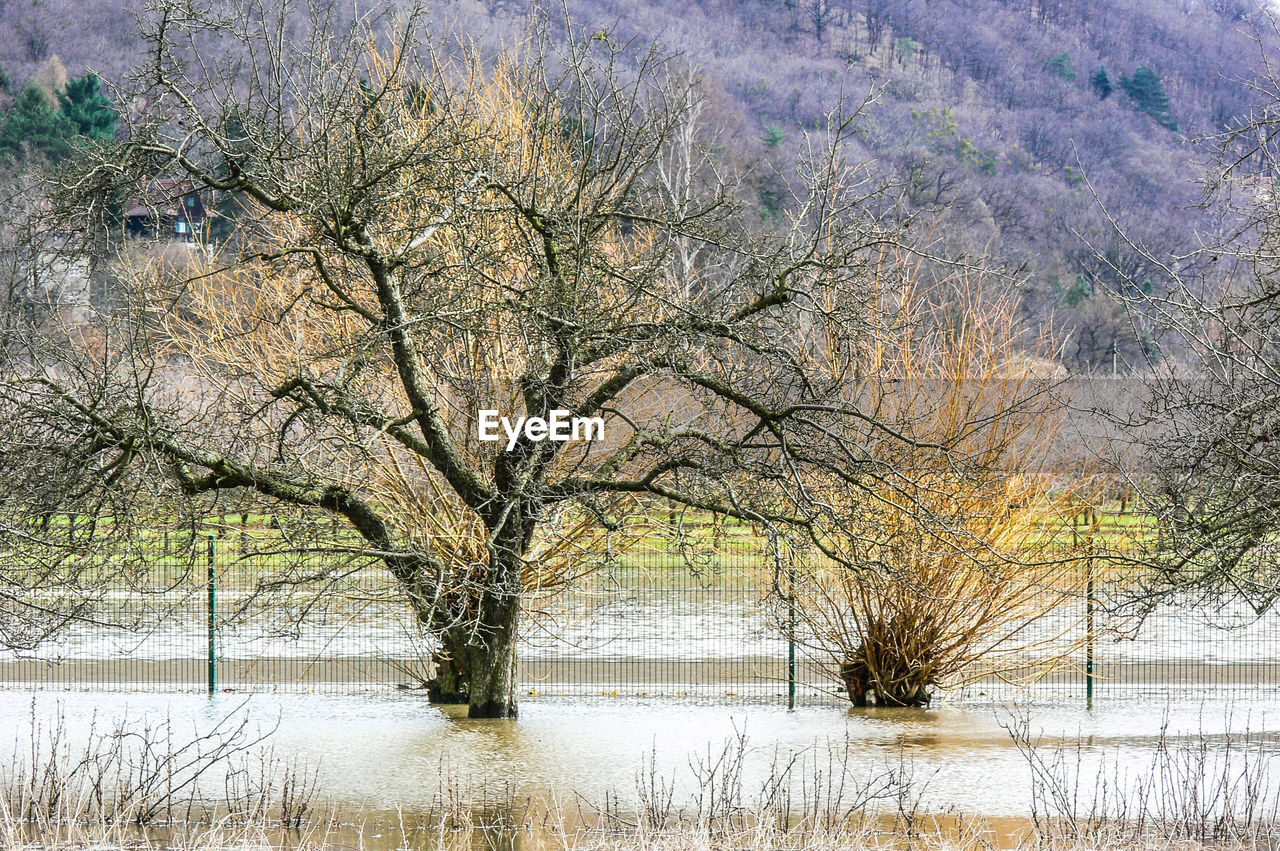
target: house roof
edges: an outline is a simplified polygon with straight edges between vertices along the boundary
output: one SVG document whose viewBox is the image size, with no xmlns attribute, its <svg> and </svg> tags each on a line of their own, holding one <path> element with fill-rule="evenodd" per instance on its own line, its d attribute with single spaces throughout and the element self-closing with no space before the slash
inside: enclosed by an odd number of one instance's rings
<svg viewBox="0 0 1280 851">
<path fill-rule="evenodd" d="M 134 217 L 145 216 L 178 217 L 181 213 L 183 199 L 190 195 L 195 194 L 198 190 L 190 180 L 180 179 L 159 178 L 140 182 L 137 192 L 129 201 L 124 217 Z M 207 217 L 213 214 L 206 210 L 203 214 Z"/>
</svg>

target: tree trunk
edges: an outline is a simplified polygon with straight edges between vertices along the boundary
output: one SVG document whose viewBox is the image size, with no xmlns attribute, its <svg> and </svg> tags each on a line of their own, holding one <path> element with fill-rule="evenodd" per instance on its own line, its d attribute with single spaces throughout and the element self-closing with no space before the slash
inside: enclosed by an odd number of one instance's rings
<svg viewBox="0 0 1280 851">
<path fill-rule="evenodd" d="M 845 685 L 851 704 L 856 707 L 866 707 L 868 703 L 868 694 L 871 688 L 869 682 L 870 674 L 865 664 L 858 660 L 850 659 L 845 661 L 840 665 L 839 674 Z"/>
<path fill-rule="evenodd" d="M 441 645 L 432 658 L 434 676 L 427 684 L 429 701 L 439 704 L 467 705 L 470 718 L 515 718 L 518 712 L 515 697 L 518 629 L 522 595 L 521 577 L 523 562 L 517 546 L 495 547 L 488 565 L 480 566 L 468 576 L 454 578 L 455 585 L 438 596 L 420 587 L 422 566 L 396 574 L 411 589 L 409 596 L 423 622 Z"/>
<path fill-rule="evenodd" d="M 877 689 L 877 697 L 879 704 L 883 706 L 920 708 L 930 706 L 932 695 L 926 686 L 919 684 L 906 684 L 896 689 L 883 691 Z"/>
<path fill-rule="evenodd" d="M 455 619 L 435 631 L 442 646 L 433 658 L 435 677 L 428 685 L 428 697 L 433 704 L 468 704 L 468 718 L 513 718 L 517 716 L 515 693 L 518 631 L 521 589 L 499 586 L 485 588 L 469 601 L 467 616 Z"/>
<path fill-rule="evenodd" d="M 866 707 L 872 705 L 891 707 L 926 707 L 930 705 L 932 697 L 929 684 L 917 678 L 902 675 L 901 671 L 895 671 L 893 676 L 885 677 L 891 685 L 885 685 L 863 654 L 863 649 L 859 648 L 858 652 L 841 662 L 838 673 L 845 686 L 851 704 L 856 707 Z"/>
<path fill-rule="evenodd" d="M 486 593 L 482 602 L 481 619 L 483 630 L 483 645 L 473 650 L 468 710 L 468 718 L 514 718 L 518 715 L 515 695 L 518 621 L 520 608 L 520 588 L 513 589 L 506 588 L 494 589 Z"/>
<path fill-rule="evenodd" d="M 451 634 L 446 630 L 440 635 L 441 647 L 434 655 L 432 660 L 435 671 L 435 676 L 428 685 L 428 697 L 431 703 L 456 705 L 469 703 L 470 689 L 470 649 L 467 645 L 467 635 Z"/>
</svg>

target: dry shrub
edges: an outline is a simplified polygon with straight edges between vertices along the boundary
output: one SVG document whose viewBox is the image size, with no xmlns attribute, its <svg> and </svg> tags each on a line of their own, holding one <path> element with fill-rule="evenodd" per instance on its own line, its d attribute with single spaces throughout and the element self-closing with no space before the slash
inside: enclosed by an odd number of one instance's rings
<svg viewBox="0 0 1280 851">
<path fill-rule="evenodd" d="M 1204 727 L 1183 733 L 1171 732 L 1169 715 L 1164 716 L 1157 736 L 1148 744 L 1148 759 L 1135 770 L 1122 764 L 1122 758 L 1107 752 L 1091 753 L 1077 741 L 1049 739 L 1036 731 L 1030 713 L 1017 710 L 1002 723 L 1031 769 L 1031 818 L 1037 834 L 1046 844 L 1093 843 L 1127 847 L 1181 842 L 1194 847 L 1274 848 L 1280 836 L 1280 788 L 1273 769 L 1280 747 L 1272 734 L 1235 726 L 1232 709 L 1226 708 L 1224 733 L 1207 732 Z"/>
<path fill-rule="evenodd" d="M 806 547 L 783 548 L 792 565 L 787 579 L 778 571 L 782 615 L 798 641 L 825 671 L 843 682 L 854 705 L 924 706 L 937 689 L 992 675 L 1009 679 L 1032 680 L 1070 662 L 1084 607 L 1071 607 L 1089 579 L 1083 550 L 1067 545 L 1066 517 L 1080 509 L 1084 478 L 1057 468 L 1053 452 L 1062 403 L 1041 360 L 1017 344 L 1014 308 L 1009 300 L 985 297 L 981 281 L 965 278 L 951 291 L 970 294 L 959 304 L 940 299 L 937 292 L 910 290 L 900 306 L 901 324 L 896 338 L 870 350 L 868 378 L 849 384 L 868 409 L 898 426 L 909 441 L 878 441 L 870 429 L 864 441 L 870 453 L 879 453 L 872 474 L 825 486 L 831 517 L 813 553 Z M 854 374 L 833 354 L 827 356 L 834 375 Z"/>
<path fill-rule="evenodd" d="M 75 743 L 60 706 L 50 719 L 42 717 L 33 701 L 29 722 L 14 740 L 12 759 L 0 768 L 0 823 L 8 830 L 21 823 L 38 832 L 72 825 L 98 827 L 110 835 L 121 825 L 146 826 L 160 823 L 273 825 L 297 830 L 312 818 L 318 782 L 318 770 L 278 756 L 266 743 L 273 731 L 256 729 L 240 706 L 203 732 L 186 735 L 168 717 L 162 721 L 119 719 L 101 722 L 95 714 L 84 743 Z"/>
</svg>

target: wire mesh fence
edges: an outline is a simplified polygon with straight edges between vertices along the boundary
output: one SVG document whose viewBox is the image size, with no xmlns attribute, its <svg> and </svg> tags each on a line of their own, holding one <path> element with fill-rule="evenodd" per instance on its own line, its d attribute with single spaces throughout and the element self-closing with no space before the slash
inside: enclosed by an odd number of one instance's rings
<svg viewBox="0 0 1280 851">
<path fill-rule="evenodd" d="M 274 583 L 283 557 L 246 548 L 244 540 L 198 535 L 155 556 L 142 580 L 108 594 L 89 619 L 69 625 L 33 650 L 0 652 L 0 687 L 57 689 L 204 690 L 215 676 L 218 690 L 370 690 L 419 687 L 429 678 L 431 646 L 387 572 L 374 564 L 355 565 L 313 583 Z M 719 546 L 714 555 L 692 562 L 686 554 L 657 547 L 608 565 L 567 589 L 530 600 L 521 643 L 520 688 L 523 695 L 632 696 L 810 703 L 845 701 L 844 689 L 827 664 L 790 640 L 762 547 L 746 538 Z M 1280 615 L 1257 618 L 1229 609 L 1208 612 L 1174 606 L 1158 609 L 1136 626 L 1119 624 L 1099 601 L 1094 606 L 1092 641 L 1087 641 L 1089 599 L 1077 597 L 1060 604 L 1034 627 L 1071 648 L 1071 658 L 1031 684 L 981 675 L 950 692 L 961 698 L 1002 698 L 1024 693 L 1073 700 L 1116 698 L 1145 691 L 1280 689 Z"/>
</svg>

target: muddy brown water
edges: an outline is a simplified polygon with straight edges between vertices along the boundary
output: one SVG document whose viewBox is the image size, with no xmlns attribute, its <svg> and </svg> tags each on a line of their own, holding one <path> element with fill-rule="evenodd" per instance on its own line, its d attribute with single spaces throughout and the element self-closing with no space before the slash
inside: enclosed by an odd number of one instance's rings
<svg viewBox="0 0 1280 851">
<path fill-rule="evenodd" d="M 1023 715 L 1043 742 L 1066 742 L 1087 786 L 1099 771 L 1139 774 L 1149 764 L 1163 725 L 1170 735 L 1197 734 L 1212 748 L 1247 730 L 1256 742 L 1280 743 L 1280 704 L 1272 693 L 1143 695 L 1100 701 L 1091 710 L 1074 701 L 944 703 L 930 710 L 851 709 L 831 705 L 790 710 L 774 705 L 643 698 L 523 698 L 519 720 L 469 720 L 456 710 L 429 705 L 420 695 L 387 690 L 355 695 L 296 694 L 216 695 L 0 690 L 0 748 L 10 749 L 4 764 L 12 769 L 29 741 L 33 719 L 44 727 L 61 717 L 72 751 L 91 734 L 123 719 L 132 726 L 167 721 L 176 741 L 200 736 L 232 716 L 266 732 L 276 757 L 316 770 L 318 803 L 348 811 L 416 813 L 431 808 L 450 787 L 506 795 L 601 802 L 608 793 L 627 805 L 636 801 L 637 781 L 650 767 L 674 787 L 676 801 L 687 801 L 699 789 L 698 765 L 715 759 L 728 743 L 743 739 L 742 788 L 749 799 L 776 768 L 798 753 L 808 770 L 844 765 L 854 780 L 868 780 L 889 771 L 909 771 L 923 812 L 954 811 L 996 819 L 1028 816 L 1032 772 L 1005 727 Z M 1280 766 L 1274 758 L 1266 764 L 1272 781 L 1280 782 Z"/>
</svg>

